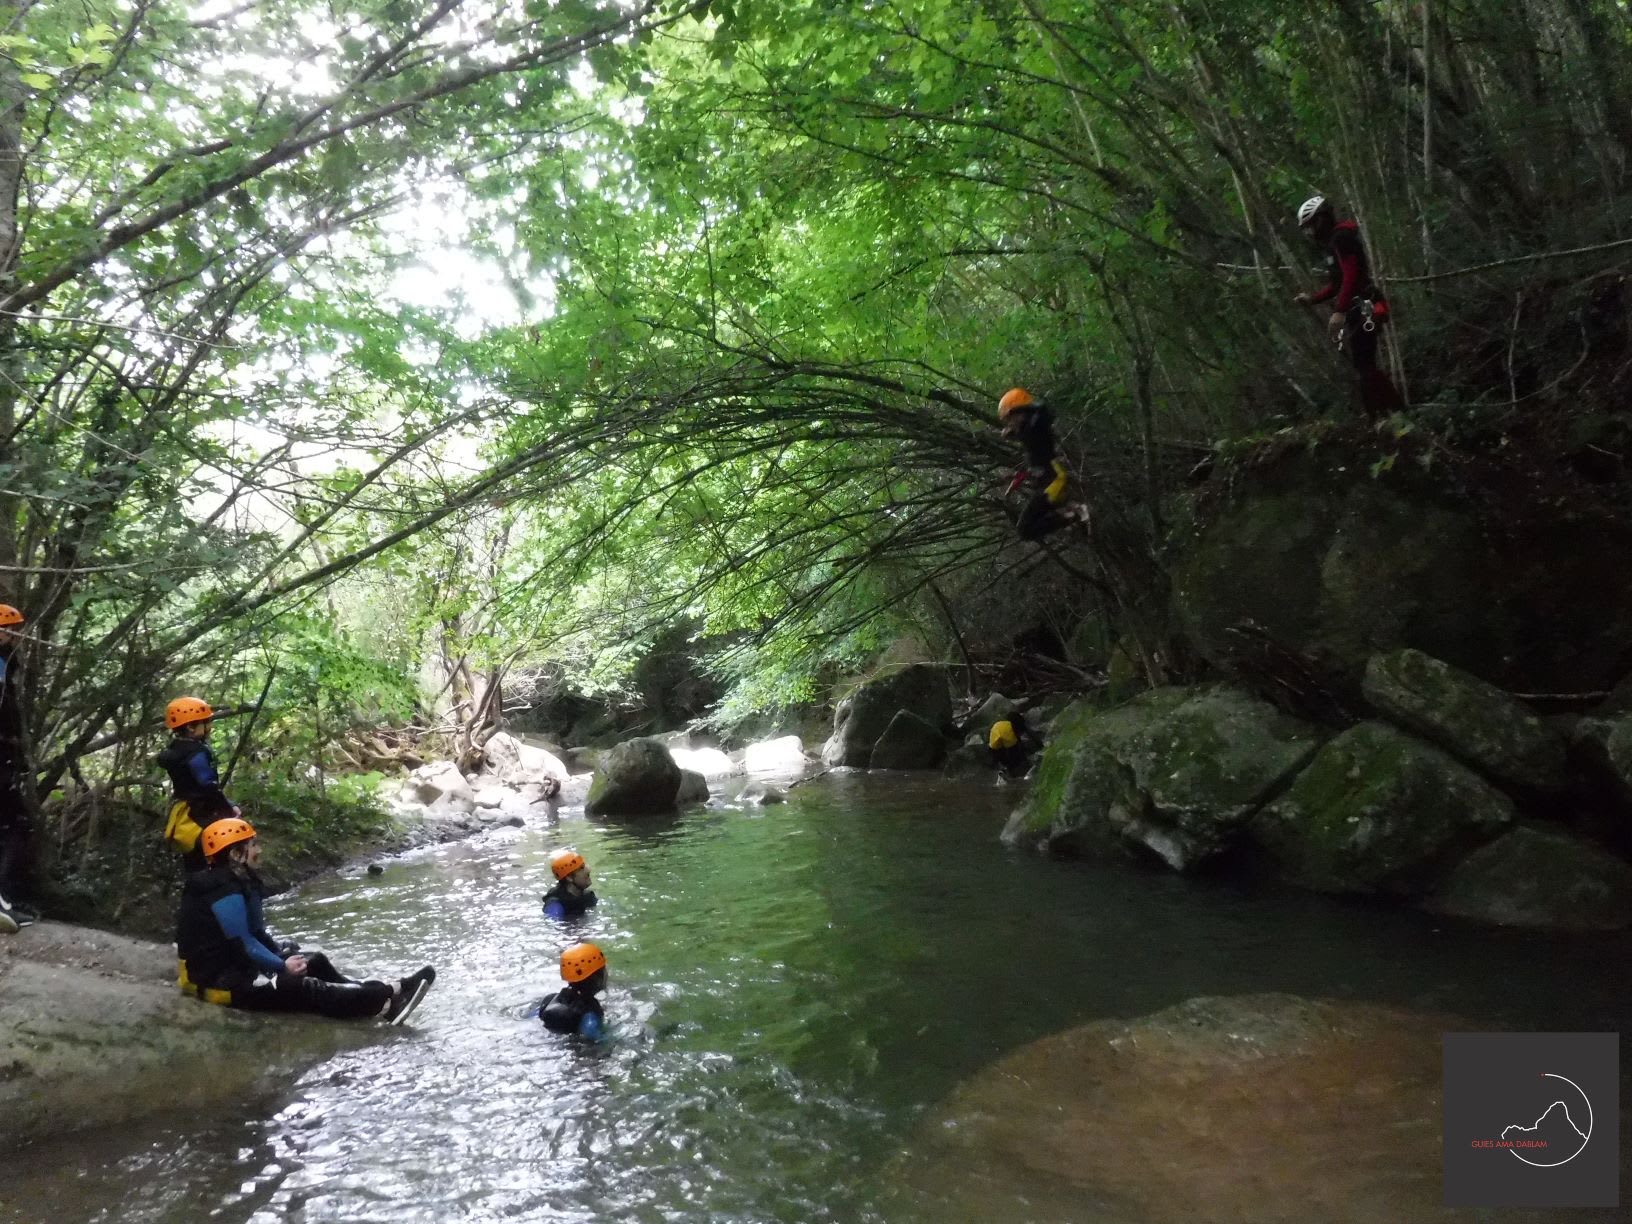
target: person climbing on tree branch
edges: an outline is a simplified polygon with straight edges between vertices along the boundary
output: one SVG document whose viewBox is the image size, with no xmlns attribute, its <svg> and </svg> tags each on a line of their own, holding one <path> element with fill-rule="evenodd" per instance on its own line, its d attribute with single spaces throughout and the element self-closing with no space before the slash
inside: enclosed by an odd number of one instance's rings
<svg viewBox="0 0 1632 1224">
<path fill-rule="evenodd" d="M 1329 282 L 1318 290 L 1297 294 L 1295 301 L 1307 305 L 1332 302 L 1327 331 L 1334 344 L 1347 353 L 1357 374 L 1362 408 L 1368 419 L 1377 420 L 1404 409 L 1404 401 L 1386 373 L 1377 367 L 1379 329 L 1389 316 L 1388 303 L 1371 276 L 1369 263 L 1355 220 L 1336 221 L 1332 203 L 1319 194 L 1305 201 L 1298 211 L 1299 227 L 1324 254 Z"/>
<path fill-rule="evenodd" d="M 1017 470 L 1005 493 L 1005 501 L 1023 488 L 1030 488 L 1030 496 L 1015 517 L 1021 539 L 1036 541 L 1072 523 L 1089 524 L 1089 513 L 1085 504 L 1066 501 L 1069 478 L 1065 467 L 1058 459 L 1052 432 L 1053 414 L 1044 402 L 1033 397 L 1024 388 L 1014 387 L 1004 394 L 999 403 L 999 422 L 1004 435 L 1019 438 L 1025 449 L 1025 466 Z"/>
</svg>

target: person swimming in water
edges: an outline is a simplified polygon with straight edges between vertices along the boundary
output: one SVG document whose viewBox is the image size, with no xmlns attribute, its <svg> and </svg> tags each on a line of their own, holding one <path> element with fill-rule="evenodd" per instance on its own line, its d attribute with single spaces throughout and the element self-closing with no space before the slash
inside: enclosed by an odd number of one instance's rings
<svg viewBox="0 0 1632 1224">
<path fill-rule="evenodd" d="M 539 1018 L 549 1031 L 576 1035 L 592 1041 L 601 1039 L 605 1028 L 604 1008 L 596 996 L 605 990 L 607 983 L 606 958 L 597 945 L 582 942 L 563 951 L 560 960 L 561 974 L 565 984 L 561 990 L 545 997 L 540 1005 Z"/>
<path fill-rule="evenodd" d="M 553 888 L 542 897 L 543 911 L 546 916 L 557 919 L 579 916 L 597 904 L 598 898 L 590 886 L 591 876 L 585 860 L 580 854 L 568 849 L 562 849 L 551 854 L 550 865 L 557 882 Z"/>
</svg>

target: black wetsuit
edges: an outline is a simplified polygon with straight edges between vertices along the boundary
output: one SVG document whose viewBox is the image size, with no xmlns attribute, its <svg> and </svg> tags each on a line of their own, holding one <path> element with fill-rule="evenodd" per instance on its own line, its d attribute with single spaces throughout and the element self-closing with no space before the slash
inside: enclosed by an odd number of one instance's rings
<svg viewBox="0 0 1632 1224">
<path fill-rule="evenodd" d="M 254 1010 L 313 1013 L 341 1020 L 379 1015 L 393 995 L 392 987 L 381 981 L 356 981 L 341 974 L 322 953 L 306 954 L 307 973 L 295 976 L 285 970 L 283 948 L 266 932 L 262 915 L 262 889 L 259 877 L 246 868 L 215 867 L 188 875 L 177 919 L 177 948 L 184 972 L 182 985 L 209 1001 Z"/>
<path fill-rule="evenodd" d="M 592 889 L 579 890 L 569 887 L 567 880 L 562 880 L 543 896 L 542 901 L 545 914 L 551 917 L 575 917 L 581 915 L 597 904 L 597 897 Z M 551 913 L 552 904 L 557 907 L 557 912 Z"/>
<path fill-rule="evenodd" d="M 1025 448 L 1026 466 L 1017 476 L 1016 483 L 1023 482 L 1030 491 L 1030 496 L 1017 517 L 1017 530 L 1024 540 L 1038 540 L 1069 523 L 1055 508 L 1065 500 L 1065 468 L 1059 463 L 1052 431 L 1053 414 L 1046 404 L 1039 401 L 1023 412 L 1022 421 L 1015 434 Z"/>
<path fill-rule="evenodd" d="M 30 865 L 30 832 L 26 790 L 30 780 L 23 705 L 23 673 L 15 658 L 16 645 L 0 644 L 0 893 L 9 902 L 16 902 L 26 889 Z"/>
<path fill-rule="evenodd" d="M 541 1005 L 539 1016 L 545 1027 L 555 1032 L 574 1034 L 592 1038 L 599 1036 L 604 1025 L 604 1009 L 598 999 L 578 986 L 570 984 L 555 993 L 545 997 Z"/>
<path fill-rule="evenodd" d="M 172 785 L 172 796 L 166 836 L 183 854 L 183 869 L 190 873 L 204 870 L 206 865 L 199 839 L 204 828 L 215 821 L 232 816 L 234 807 L 223 791 L 214 753 L 204 740 L 178 734 L 155 760 L 169 775 Z"/>
<path fill-rule="evenodd" d="M 1388 304 L 1373 279 L 1356 221 L 1347 220 L 1334 224 L 1324 253 L 1329 284 L 1310 296 L 1314 303 L 1331 302 L 1333 312 L 1344 315 L 1344 346 L 1358 375 L 1363 409 L 1371 417 L 1385 416 L 1402 408 L 1404 404 L 1388 376 L 1377 367 L 1378 329 L 1388 315 Z"/>
</svg>

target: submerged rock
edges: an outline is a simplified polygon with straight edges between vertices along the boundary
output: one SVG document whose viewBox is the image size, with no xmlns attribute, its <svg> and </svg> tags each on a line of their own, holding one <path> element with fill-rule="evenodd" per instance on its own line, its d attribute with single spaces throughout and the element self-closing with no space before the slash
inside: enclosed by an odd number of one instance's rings
<svg viewBox="0 0 1632 1224">
<path fill-rule="evenodd" d="M 1427 904 L 1437 912 L 1501 925 L 1575 931 L 1614 930 L 1632 926 L 1632 866 L 1600 849 L 1562 832 L 1519 826 L 1469 855 L 1449 875 Z"/>
<path fill-rule="evenodd" d="M 675 810 L 682 772 L 664 745 L 659 740 L 643 738 L 622 742 L 608 752 L 596 771 L 585 801 L 585 812 L 591 815 L 637 815 L 669 812 Z"/>
<path fill-rule="evenodd" d="M 875 769 L 933 769 L 940 765 L 946 751 L 946 745 L 939 728 L 908 710 L 902 710 L 895 715 L 874 747 L 869 767 Z"/>
<path fill-rule="evenodd" d="M 865 681 L 841 701 L 835 711 L 835 730 L 821 752 L 823 763 L 831 767 L 869 768 L 874 747 L 898 712 L 908 710 L 937 729 L 951 721 L 952 705 L 944 668 L 933 664 L 914 664 Z"/>
<path fill-rule="evenodd" d="M 988 775 L 993 772 L 990 750 L 984 738 L 972 735 L 968 741 L 954 749 L 948 756 L 943 771 L 950 778 L 970 778 Z"/>
<path fill-rule="evenodd" d="M 1384 892 L 1414 894 L 1426 891 L 1448 857 L 1493 835 L 1514 818 L 1513 803 L 1474 772 L 1439 749 L 1380 723 L 1366 722 L 1347 730 L 1323 747 L 1286 792 L 1252 821 L 1252 836 L 1272 853 L 1284 877 L 1303 886 L 1330 892 Z"/>
<path fill-rule="evenodd" d="M 1148 851 L 1179 871 L 1193 867 L 1227 848 L 1253 813 L 1318 749 L 1321 733 L 1239 688 L 1217 685 L 1194 688 L 1166 688 L 1152 691 L 1103 714 L 1080 702 L 1059 718 L 1054 739 L 1044 753 L 1030 797 L 1013 816 L 1003 834 L 1006 840 L 1076 853 Z"/>
<path fill-rule="evenodd" d="M 1487 776 L 1515 786 L 1537 790 L 1553 790 L 1564 786 L 1566 761 L 1563 741 L 1539 718 L 1499 688 L 1417 650 L 1408 649 L 1372 657 L 1365 670 L 1363 693 L 1373 706 L 1390 721 L 1451 753 Z"/>
<path fill-rule="evenodd" d="M 1170 1224 L 1174 1221 L 1251 1221 L 1255 1224 L 1451 1220 L 1463 1216 L 1441 1205 L 1441 1033 L 1460 1024 L 1449 1018 L 1381 1006 L 1270 995 L 1195 999 L 1140 1019 L 1099 1021 L 1030 1043 L 975 1076 L 932 1113 L 888 1178 L 897 1188 L 885 1205 L 887 1218 Z"/>
</svg>

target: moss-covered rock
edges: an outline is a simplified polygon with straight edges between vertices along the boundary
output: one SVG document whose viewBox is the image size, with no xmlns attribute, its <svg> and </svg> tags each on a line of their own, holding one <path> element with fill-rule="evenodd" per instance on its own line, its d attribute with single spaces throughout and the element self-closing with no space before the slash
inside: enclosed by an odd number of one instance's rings
<svg viewBox="0 0 1632 1224">
<path fill-rule="evenodd" d="M 1632 926 L 1632 866 L 1600 849 L 1562 832 L 1519 826 L 1471 854 L 1455 867 L 1427 904 L 1441 913 L 1502 925 L 1561 930 L 1614 930 Z"/>
<path fill-rule="evenodd" d="M 869 679 L 844 698 L 835 709 L 834 732 L 823 748 L 823 763 L 831 767 L 867 768 L 870 764 L 874 747 L 898 712 L 908 710 L 937 729 L 950 723 L 952 711 L 951 698 L 944 667 L 920 662 Z"/>
<path fill-rule="evenodd" d="M 675 809 L 682 778 L 680 769 L 664 744 L 656 739 L 642 738 L 622 742 L 609 751 L 598 765 L 585 802 L 585 812 L 590 815 L 637 815 L 669 812 Z"/>
<path fill-rule="evenodd" d="M 1228 501 L 1191 534 L 1173 541 L 1172 595 L 1175 620 L 1199 652 L 1213 664 L 1228 667 L 1233 650 L 1232 629 L 1249 621 L 1289 648 L 1327 662 L 1341 679 L 1357 684 L 1370 655 L 1410 646 L 1512 691 L 1583 691 L 1605 687 L 1619 676 L 1632 646 L 1632 567 L 1605 567 L 1603 558 L 1632 552 L 1632 530 L 1608 518 L 1584 513 L 1545 497 L 1480 501 L 1411 464 L 1372 477 L 1371 459 L 1351 448 L 1289 453 L 1273 463 L 1237 471 Z"/>
<path fill-rule="evenodd" d="M 1445 749 L 1487 776 L 1517 787 L 1551 791 L 1564 786 L 1566 764 L 1564 743 L 1543 721 L 1501 690 L 1457 668 L 1410 648 L 1371 657 L 1366 668 L 1362 690 L 1368 701 L 1389 721 Z"/>
<path fill-rule="evenodd" d="M 1279 799 L 1265 807 L 1250 825 L 1254 838 L 1272 854 L 1285 878 L 1304 886 L 1330 892 L 1384 892 L 1411 895 L 1426 891 L 1449 857 L 1493 835 L 1513 819 L 1514 809 L 1509 799 L 1447 753 L 1384 724 L 1369 722 L 1357 725 L 1326 744 Z"/>
<path fill-rule="evenodd" d="M 1070 853 L 1149 852 L 1179 871 L 1193 867 L 1225 849 L 1260 805 L 1308 760 L 1320 743 L 1320 733 L 1245 692 L 1227 685 L 1153 690 L 1114 710 L 1098 713 L 1087 703 L 1076 703 L 1058 718 L 1028 800 L 1005 828 L 1004 839 Z"/>
</svg>

